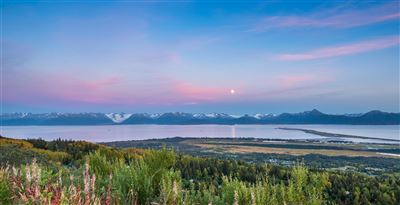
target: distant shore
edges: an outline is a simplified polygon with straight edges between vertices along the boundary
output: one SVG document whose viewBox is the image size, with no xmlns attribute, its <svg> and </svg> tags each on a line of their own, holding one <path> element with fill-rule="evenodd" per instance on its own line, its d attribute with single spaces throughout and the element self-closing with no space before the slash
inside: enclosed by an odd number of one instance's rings
<svg viewBox="0 0 400 205">
<path fill-rule="evenodd" d="M 283 127 L 279 127 L 275 129 L 287 130 L 296 131 L 301 131 L 310 134 L 312 134 L 327 137 L 346 138 L 350 138 L 367 139 L 376 140 L 387 141 L 396 142 L 400 142 L 400 140 L 384 138 L 370 137 L 353 135 L 343 134 L 333 133 L 318 131 L 309 129 L 293 128 Z"/>
</svg>

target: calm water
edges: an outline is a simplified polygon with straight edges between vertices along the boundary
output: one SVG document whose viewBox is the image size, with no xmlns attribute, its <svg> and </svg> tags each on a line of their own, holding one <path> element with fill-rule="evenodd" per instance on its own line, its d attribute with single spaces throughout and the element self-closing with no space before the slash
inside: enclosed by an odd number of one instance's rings
<svg viewBox="0 0 400 205">
<path fill-rule="evenodd" d="M 180 136 L 181 137 L 249 137 L 279 139 L 327 139 L 327 138 L 298 131 L 293 131 L 274 129 L 278 127 L 288 127 L 310 129 L 327 132 L 363 136 L 391 139 L 399 139 L 400 133 L 400 126 L 396 125 L 382 126 L 366 126 L 344 125 L 233 125 L 235 126 L 227 125 L 107 125 L 103 126 L 2 126 L 0 135 L 13 138 L 36 138 L 40 137 L 46 140 L 50 140 L 58 138 L 99 142 L 127 140 L 133 140 L 159 138 L 164 138 Z M 358 142 L 382 142 L 382 141 L 359 139 L 342 139 Z"/>
</svg>

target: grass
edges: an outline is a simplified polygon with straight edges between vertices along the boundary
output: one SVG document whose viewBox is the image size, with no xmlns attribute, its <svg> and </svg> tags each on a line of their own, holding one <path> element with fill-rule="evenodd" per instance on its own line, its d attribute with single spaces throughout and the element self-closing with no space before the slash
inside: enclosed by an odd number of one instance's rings
<svg viewBox="0 0 400 205">
<path fill-rule="evenodd" d="M 329 186 L 327 174 L 311 173 L 303 166 L 294 167 L 291 174 L 291 179 L 288 184 L 280 183 L 274 183 L 267 177 L 254 184 L 250 184 L 231 177 L 225 176 L 219 191 L 211 187 L 200 189 L 189 188 L 183 190 L 180 172 L 171 169 L 175 154 L 165 149 L 160 151 L 152 151 L 142 158 L 126 163 L 119 160 L 109 160 L 98 151 L 89 155 L 85 164 L 78 170 L 61 170 L 53 172 L 40 165 L 34 160 L 29 164 L 19 167 L 8 166 L 0 169 L 0 195 L 2 204 L 79 204 L 83 205 L 96 204 L 163 204 L 167 205 L 190 204 L 292 204 L 322 204 L 324 200 L 323 190 Z"/>
<path fill-rule="evenodd" d="M 204 149 L 213 150 L 218 152 L 243 153 L 256 153 L 279 154 L 285 154 L 299 156 L 310 154 L 317 154 L 329 156 L 349 156 L 353 157 L 357 156 L 366 157 L 379 157 L 396 158 L 400 158 L 399 156 L 391 155 L 387 155 L 381 154 L 376 151 L 366 151 L 366 149 L 359 149 L 364 147 L 353 145 L 343 145 L 339 148 L 338 145 L 326 144 L 314 144 L 278 142 L 262 142 L 258 141 L 250 143 L 246 141 L 241 141 L 209 140 L 199 139 L 201 140 L 192 139 L 190 140 L 184 141 L 181 143 L 186 143 L 191 145 L 200 147 Z"/>
</svg>

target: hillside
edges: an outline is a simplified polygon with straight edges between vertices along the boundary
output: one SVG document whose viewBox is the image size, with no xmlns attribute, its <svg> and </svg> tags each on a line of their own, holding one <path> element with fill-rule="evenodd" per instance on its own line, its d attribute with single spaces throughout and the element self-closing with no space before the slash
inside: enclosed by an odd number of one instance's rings
<svg viewBox="0 0 400 205">
<path fill-rule="evenodd" d="M 58 204 L 208 204 L 358 204 L 395 204 L 399 201 L 400 185 L 400 176 L 396 174 L 387 174 L 379 176 L 368 176 L 351 172 L 326 171 L 310 169 L 299 163 L 289 168 L 269 164 L 247 163 L 239 160 L 223 159 L 218 159 L 211 157 L 195 157 L 188 155 L 182 155 L 164 147 L 158 150 L 130 148 L 121 149 L 85 142 L 59 140 L 47 142 L 39 139 L 23 140 L 16 140 L 1 137 L 0 142 L 0 163 L 2 167 L 0 171 L 0 204 L 41 204 L 45 203 Z"/>
</svg>

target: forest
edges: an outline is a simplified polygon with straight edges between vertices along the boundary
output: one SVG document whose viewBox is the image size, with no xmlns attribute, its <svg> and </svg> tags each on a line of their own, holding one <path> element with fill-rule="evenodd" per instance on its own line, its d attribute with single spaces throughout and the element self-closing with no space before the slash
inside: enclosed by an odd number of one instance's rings
<svg viewBox="0 0 400 205">
<path fill-rule="evenodd" d="M 131 148 L 119 148 L 82 141 L 57 140 L 51 141 L 36 139 L 19 140 L 0 137 L 0 204 L 164 204 L 168 205 L 187 204 L 230 204 L 234 205 L 261 204 L 378 204 L 386 205 L 398 204 L 400 200 L 400 172 L 386 173 L 374 176 L 350 171 L 330 170 L 309 167 L 301 161 L 292 166 L 284 166 L 267 163 L 252 163 L 243 161 L 239 159 L 223 159 L 210 156 L 203 157 L 184 154 L 164 145 L 159 149 Z"/>
<path fill-rule="evenodd" d="M 255 138 L 191 138 L 175 137 L 173 138 L 122 141 L 106 142 L 100 144 L 113 147 L 124 148 L 159 149 L 165 146 L 171 148 L 183 154 L 202 157 L 209 157 L 223 159 L 236 159 L 256 164 L 265 163 L 286 166 L 294 165 L 299 161 L 303 162 L 309 169 L 322 169 L 326 170 L 335 169 L 345 169 L 371 175 L 380 175 L 390 173 L 400 173 L 400 158 L 395 156 L 381 155 L 376 153 L 400 154 L 400 146 L 393 144 L 350 143 L 336 142 L 305 141 L 297 140 L 283 140 Z M 239 152 L 235 152 L 239 148 L 246 148 Z"/>
</svg>

